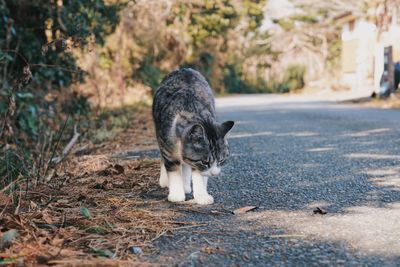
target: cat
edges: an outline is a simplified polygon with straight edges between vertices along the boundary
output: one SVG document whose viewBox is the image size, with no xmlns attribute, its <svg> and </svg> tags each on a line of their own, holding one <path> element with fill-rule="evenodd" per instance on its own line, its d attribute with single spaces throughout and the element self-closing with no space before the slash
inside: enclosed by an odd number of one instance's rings
<svg viewBox="0 0 400 267">
<path fill-rule="evenodd" d="M 169 187 L 168 200 L 172 202 L 185 202 L 185 193 L 191 193 L 191 181 L 193 185 L 194 202 L 203 205 L 212 204 L 214 200 L 207 190 L 208 176 L 217 176 L 229 155 L 229 148 L 226 136 L 234 125 L 234 121 L 227 121 L 221 124 L 216 122 L 215 101 L 212 91 L 207 81 L 199 72 L 189 68 L 183 68 L 172 72 L 165 77 L 154 93 L 153 105 L 152 110 L 158 144 L 161 155 L 161 169 L 159 182 L 161 187 Z"/>
</svg>

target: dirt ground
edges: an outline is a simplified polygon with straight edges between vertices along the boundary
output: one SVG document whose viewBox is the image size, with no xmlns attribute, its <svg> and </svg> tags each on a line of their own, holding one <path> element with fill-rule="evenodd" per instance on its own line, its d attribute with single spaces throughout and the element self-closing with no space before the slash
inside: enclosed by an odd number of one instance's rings
<svg viewBox="0 0 400 267">
<path fill-rule="evenodd" d="M 33 265 L 88 266 L 104 266 L 146 264 L 138 260 L 138 256 L 153 253 L 152 242 L 176 229 L 185 226 L 189 222 L 179 222 L 177 214 L 172 210 L 164 208 L 165 200 L 164 192 L 158 187 L 159 159 L 126 157 L 123 151 L 141 151 L 157 148 L 153 133 L 153 126 L 149 109 L 144 109 L 134 116 L 134 119 L 124 131 L 120 131 L 113 139 L 97 144 L 87 140 L 77 145 L 67 159 L 61 164 L 39 185 L 27 189 L 23 182 L 13 194 L 6 193 L 9 188 L 4 188 L 0 193 L 0 264 L 20 266 Z"/>
</svg>

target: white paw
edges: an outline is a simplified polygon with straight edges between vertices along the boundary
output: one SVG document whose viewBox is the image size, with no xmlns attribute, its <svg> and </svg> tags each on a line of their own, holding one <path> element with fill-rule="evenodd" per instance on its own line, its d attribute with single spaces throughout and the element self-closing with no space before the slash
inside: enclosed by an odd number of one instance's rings
<svg viewBox="0 0 400 267">
<path fill-rule="evenodd" d="M 184 188 L 185 194 L 187 194 L 191 193 L 192 190 L 191 189 L 190 183 L 189 185 L 185 185 Z"/>
<path fill-rule="evenodd" d="M 161 188 L 165 188 L 168 187 L 168 177 L 160 177 L 159 182 L 159 186 L 160 184 Z"/>
<path fill-rule="evenodd" d="M 213 197 L 211 195 L 207 194 L 201 194 L 203 195 L 199 195 L 194 197 L 194 201 L 198 204 L 203 205 L 208 205 L 213 203 L 214 201 Z"/>
<path fill-rule="evenodd" d="M 171 193 L 169 193 L 168 198 L 169 201 L 172 202 L 183 202 L 185 201 L 185 197 L 184 193 L 182 192 L 184 194 Z"/>
</svg>

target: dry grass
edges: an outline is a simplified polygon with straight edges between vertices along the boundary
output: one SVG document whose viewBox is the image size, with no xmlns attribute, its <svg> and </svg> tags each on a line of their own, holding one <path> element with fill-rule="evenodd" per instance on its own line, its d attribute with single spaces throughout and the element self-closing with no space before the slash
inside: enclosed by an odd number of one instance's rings
<svg viewBox="0 0 400 267">
<path fill-rule="evenodd" d="M 65 163 L 57 167 L 49 182 L 40 184 L 33 188 L 25 189 L 22 182 L 20 188 L 12 194 L 6 194 L 6 190 L 0 191 L 0 239 L 6 239 L 7 231 L 17 230 L 17 235 L 9 242 L 0 242 L 0 263 L 13 263 L 17 265 L 53 264 L 65 266 L 117 266 L 134 265 L 138 260 L 138 256 L 130 251 L 133 246 L 143 249 L 141 255 L 153 252 L 152 242 L 163 235 L 185 224 L 176 221 L 176 212 L 166 208 L 164 194 L 158 186 L 159 160 L 145 159 L 128 160 L 112 158 L 113 154 L 132 140 L 137 143 L 148 140 L 141 135 L 136 124 L 130 130 L 121 133 L 114 141 L 93 148 L 90 155 L 70 157 Z M 145 132 L 153 129 L 141 127 Z M 142 147 L 149 147 L 145 143 Z"/>
<path fill-rule="evenodd" d="M 153 149 L 157 148 L 157 145 L 154 133 L 154 127 L 151 115 L 150 108 L 144 108 L 130 116 L 127 116 L 129 121 L 125 122 L 128 124 L 121 128 L 116 130 L 117 132 L 115 136 L 109 140 L 95 146 L 89 146 L 92 150 L 91 153 L 101 154 L 116 153 L 129 150 L 146 150 Z"/>
</svg>

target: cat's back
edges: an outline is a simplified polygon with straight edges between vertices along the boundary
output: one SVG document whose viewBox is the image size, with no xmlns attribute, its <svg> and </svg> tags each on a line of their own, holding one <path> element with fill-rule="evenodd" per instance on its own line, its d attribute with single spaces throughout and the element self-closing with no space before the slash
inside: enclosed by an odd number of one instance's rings
<svg viewBox="0 0 400 267">
<path fill-rule="evenodd" d="M 199 113 L 204 109 L 208 110 L 211 114 L 215 114 L 215 105 L 212 91 L 205 78 L 198 71 L 188 68 L 183 68 L 172 72 L 165 77 L 155 92 L 153 102 L 153 114 L 155 118 L 169 116 L 177 113 L 181 111 L 185 111 L 193 113 Z"/>
</svg>

